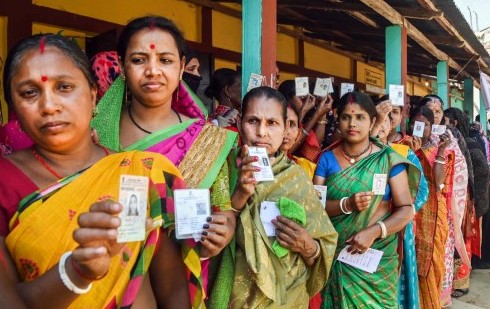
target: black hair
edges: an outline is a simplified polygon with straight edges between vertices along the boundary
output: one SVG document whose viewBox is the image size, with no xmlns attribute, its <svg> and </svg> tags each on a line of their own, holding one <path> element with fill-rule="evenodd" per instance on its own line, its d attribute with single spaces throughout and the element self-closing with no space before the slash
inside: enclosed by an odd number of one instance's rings
<svg viewBox="0 0 490 309">
<path fill-rule="evenodd" d="M 186 66 L 193 58 L 198 58 L 198 55 L 195 50 L 190 47 L 187 44 L 185 47 L 184 54 L 186 58 L 185 63 Z"/>
<path fill-rule="evenodd" d="M 120 58 L 123 63 L 125 59 L 126 53 L 130 40 L 134 34 L 145 28 L 153 29 L 156 28 L 166 31 L 172 36 L 176 44 L 180 59 L 184 58 L 184 53 L 186 49 L 186 45 L 184 37 L 181 30 L 174 24 L 174 22 L 164 17 L 158 16 L 146 16 L 134 19 L 127 24 L 122 31 L 119 38 L 117 46 L 117 51 Z"/>
<path fill-rule="evenodd" d="M 340 117 L 349 103 L 354 103 L 360 105 L 363 110 L 367 112 L 372 122 L 375 116 L 376 118 L 377 112 L 374 103 L 368 95 L 358 91 L 355 91 L 344 94 L 341 98 L 339 104 L 337 108 L 337 113 Z"/>
<path fill-rule="evenodd" d="M 287 115 L 287 109 L 288 105 L 283 95 L 277 90 L 270 87 L 265 86 L 261 86 L 253 89 L 248 92 L 244 97 L 242 103 L 241 117 L 243 118 L 246 113 L 247 108 L 249 103 L 252 99 L 263 98 L 276 100 L 281 106 L 282 113 L 282 117 L 284 121 L 284 125 L 286 125 Z"/>
<path fill-rule="evenodd" d="M 89 60 L 85 53 L 80 48 L 72 39 L 55 34 L 36 34 L 23 39 L 14 46 L 9 53 L 6 59 L 3 75 L 3 86 L 5 99 L 9 107 L 13 107 L 11 88 L 11 81 L 19 66 L 25 53 L 33 49 L 41 49 L 50 46 L 55 47 L 64 54 L 67 58 L 71 60 L 76 67 L 82 71 L 88 82 L 91 88 L 97 88 L 96 83 L 91 69 L 91 65 Z"/>
<path fill-rule="evenodd" d="M 434 100 L 438 100 L 440 102 L 441 106 L 442 109 L 444 105 L 442 98 L 435 94 L 430 94 L 425 96 L 416 104 L 419 106 L 424 106 L 428 104 L 429 103 Z"/>
<path fill-rule="evenodd" d="M 467 117 L 465 113 L 459 109 L 457 108 L 451 107 L 453 108 L 449 108 L 444 111 L 444 116 L 448 118 L 451 123 L 454 124 L 464 137 L 469 137 L 469 122 Z M 457 123 L 455 125 L 455 120 Z"/>
<path fill-rule="evenodd" d="M 424 106 L 419 106 L 412 110 L 411 109 L 410 116 L 410 122 L 411 122 L 415 121 L 413 120 L 417 115 L 421 115 L 428 119 L 428 120 L 432 126 L 434 123 L 434 115 L 431 109 L 430 110 L 427 106 L 423 105 Z"/>
<path fill-rule="evenodd" d="M 296 97 L 295 86 L 295 81 L 293 80 L 286 80 L 282 82 L 278 88 L 278 90 L 284 97 L 288 103 L 295 95 Z"/>
<path fill-rule="evenodd" d="M 226 68 L 222 68 L 217 70 L 212 74 L 211 79 L 209 86 L 205 89 L 204 94 L 211 99 L 214 98 L 217 100 L 219 100 L 221 93 L 226 87 L 230 87 L 237 81 L 241 78 L 241 74 L 237 71 L 232 69 Z"/>
<path fill-rule="evenodd" d="M 374 105 L 376 106 L 380 104 L 380 103 L 384 101 L 389 100 L 389 95 L 386 94 L 384 95 L 379 98 L 375 100 L 373 100 Z"/>
<path fill-rule="evenodd" d="M 293 99 L 296 95 L 296 90 L 295 81 L 293 80 L 286 80 L 282 82 L 278 88 L 278 90 L 284 97 L 289 107 L 291 107 L 298 116 L 300 112 L 294 104 L 291 104 Z"/>
</svg>

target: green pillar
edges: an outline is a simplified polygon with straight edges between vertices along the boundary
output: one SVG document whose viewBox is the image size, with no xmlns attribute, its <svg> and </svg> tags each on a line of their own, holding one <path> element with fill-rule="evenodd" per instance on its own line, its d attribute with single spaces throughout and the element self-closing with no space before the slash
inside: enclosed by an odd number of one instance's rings
<svg viewBox="0 0 490 309">
<path fill-rule="evenodd" d="M 439 97 L 441 97 L 444 103 L 444 109 L 450 107 L 449 98 L 448 76 L 449 70 L 447 61 L 440 61 L 437 65 L 437 93 Z"/>
<path fill-rule="evenodd" d="M 385 30 L 385 75 L 386 85 L 385 83 L 386 93 L 389 93 L 389 84 L 406 85 L 406 30 L 400 25 L 387 26 Z"/>
<path fill-rule="evenodd" d="M 485 107 L 483 96 L 483 92 L 484 91 L 480 90 L 480 108 L 479 112 L 480 116 L 480 121 L 482 128 L 483 131 L 486 136 L 487 133 L 487 123 L 488 125 L 487 117 L 487 113 Z"/>
<path fill-rule="evenodd" d="M 470 122 L 474 122 L 473 103 L 473 95 L 474 97 L 473 88 L 473 79 L 467 77 L 464 81 L 464 99 L 463 110 L 468 112 Z"/>
<path fill-rule="evenodd" d="M 246 93 L 248 83 L 251 73 L 261 73 L 261 51 L 262 13 L 262 0 L 255 0 L 251 1 L 242 1 L 242 98 Z"/>
<path fill-rule="evenodd" d="M 402 85 L 407 85 L 407 29 L 399 25 L 387 26 L 385 30 L 385 88 L 386 93 L 389 93 L 389 84 Z M 398 127 L 397 130 L 401 130 L 402 134 L 406 132 L 406 123 L 405 114 L 402 117 L 401 127 Z"/>
</svg>

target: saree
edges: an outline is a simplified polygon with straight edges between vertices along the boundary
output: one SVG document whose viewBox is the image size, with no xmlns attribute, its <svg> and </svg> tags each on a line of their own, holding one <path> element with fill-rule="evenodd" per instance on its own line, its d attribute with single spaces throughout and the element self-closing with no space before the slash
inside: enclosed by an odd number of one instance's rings
<svg viewBox="0 0 490 309">
<path fill-rule="evenodd" d="M 451 304 L 451 296 L 454 272 L 454 256 L 456 250 L 465 265 L 470 266 L 470 260 L 466 251 L 462 229 L 463 223 L 463 219 L 466 207 L 468 187 L 468 167 L 464 156 L 458 143 L 458 139 L 454 137 L 453 132 L 447 130 L 451 137 L 451 142 L 447 149 L 455 154 L 452 163 L 452 177 L 451 182 L 446 185 L 445 192 L 448 214 L 448 235 L 445 248 L 445 275 L 442 288 L 441 297 L 441 306 L 446 307 Z M 433 140 L 438 140 L 438 136 L 430 138 Z M 436 153 L 430 153 L 435 157 Z"/>
<path fill-rule="evenodd" d="M 401 263 L 399 286 L 398 293 L 398 302 L 401 309 L 415 309 L 420 308 L 419 297 L 419 286 L 417 274 L 417 262 L 415 248 L 415 238 L 413 222 L 409 222 L 402 233 L 403 243 L 403 253 Z M 415 154 L 408 146 L 399 144 L 394 144 L 390 146 L 398 153 L 409 160 L 420 171 L 420 181 L 417 189 L 418 191 L 413 204 L 415 213 L 419 212 L 426 202 L 429 192 L 428 183 L 423 173 L 423 169 L 418 158 Z"/>
<path fill-rule="evenodd" d="M 100 143 L 108 148 L 117 151 L 140 150 L 158 153 L 164 155 L 179 168 L 188 188 L 209 188 L 211 193 L 211 204 L 214 211 L 226 211 L 231 210 L 231 192 L 233 192 L 237 177 L 236 156 L 237 133 L 206 123 L 207 112 L 200 99 L 181 82 L 172 101 L 172 110 L 191 118 L 183 122 L 152 133 L 124 149 L 120 146 L 120 119 L 123 106 L 125 90 L 125 81 L 119 76 L 107 91 L 98 104 L 99 114 L 92 120 L 92 125 L 97 131 Z M 222 251 L 222 256 L 211 259 L 211 264 L 219 263 L 221 267 L 212 267 L 220 273 L 212 276 L 218 278 L 219 290 L 222 295 L 233 278 L 233 242 Z M 203 282 L 196 286 L 195 282 L 190 282 L 191 295 L 197 292 L 206 296 L 206 291 L 216 288 L 212 286 L 208 287 L 208 261 L 204 261 L 202 265 L 203 269 Z M 193 303 L 195 308 L 202 304 Z"/>
<path fill-rule="evenodd" d="M 257 184 L 254 193 L 247 202 L 237 221 L 236 240 L 237 244 L 236 251 L 235 276 L 232 285 L 232 295 L 228 308 L 308 308 L 309 299 L 323 288 L 327 279 L 335 250 L 337 235 L 315 192 L 311 181 L 299 165 L 294 164 L 285 154 L 281 153 L 276 159 L 272 166 L 275 177 L 274 182 L 261 182 Z M 320 244 L 321 254 L 309 268 L 299 254 L 291 251 L 284 258 L 279 258 L 273 253 L 272 245 L 275 237 L 267 237 L 265 230 L 260 218 L 260 206 L 263 201 L 276 201 L 282 197 L 286 197 L 303 206 L 306 212 L 306 223 L 305 228 L 309 235 Z"/>
<path fill-rule="evenodd" d="M 376 271 L 372 274 L 335 260 L 333 264 L 330 277 L 322 294 L 323 298 L 322 308 L 398 308 L 397 294 L 398 290 L 398 234 L 392 234 L 383 239 L 376 239 L 370 247 L 384 252 Z M 398 164 L 406 164 L 408 168 L 408 175 L 413 175 L 409 180 L 409 188 L 412 198 L 416 197 L 419 174 L 416 168 L 391 148 L 374 139 L 370 140 L 382 149 L 378 152 L 371 154 L 349 167 L 326 178 L 327 194 L 329 200 L 339 200 L 344 197 L 349 197 L 358 192 L 372 191 L 374 174 L 390 174 L 391 169 Z M 378 205 L 383 201 L 383 195 L 374 195 L 369 206 L 365 211 L 339 215 L 331 219 L 339 235 L 338 245 L 336 251 L 336 257 L 347 245 L 346 240 L 358 232 L 368 227 L 371 219 L 375 213 Z"/>
<path fill-rule="evenodd" d="M 119 182 L 121 175 L 130 175 L 147 176 L 150 180 L 147 208 L 147 212 L 155 223 L 160 222 L 165 229 L 172 229 L 174 224 L 172 189 L 186 188 L 178 170 L 172 163 L 162 156 L 149 153 L 134 151 L 110 155 L 102 159 L 86 170 L 60 180 L 52 186 L 33 193 L 22 200 L 17 212 L 10 222 L 11 231 L 6 240 L 6 244 L 18 271 L 21 281 L 33 281 L 56 265 L 65 252 L 74 250 L 78 245 L 72 238 L 73 231 L 78 227 L 77 216 L 84 212 L 88 212 L 93 203 L 107 199 L 118 200 L 119 190 Z M 112 258 L 108 273 L 103 279 L 93 282 L 93 287 L 89 293 L 81 295 L 71 304 L 69 308 L 129 308 L 134 301 L 149 267 L 154 252 L 159 240 L 160 229 L 156 229 L 148 233 L 144 241 L 126 243 L 121 252 Z M 195 250 L 184 243 L 181 250 L 185 252 L 184 261 L 188 269 L 188 275 L 196 280 L 200 280 L 200 269 L 192 267 L 199 258 Z"/>
<path fill-rule="evenodd" d="M 447 151 L 447 162 L 446 166 L 447 170 L 444 191 L 439 191 L 436 187 L 436 183 L 435 174 L 433 168 L 435 158 L 437 151 L 437 147 L 430 147 L 424 150 L 419 150 L 415 153 L 419 159 L 424 171 L 424 173 L 429 184 L 429 195 L 426 205 L 416 214 L 415 219 L 416 230 L 415 235 L 419 284 L 420 295 L 419 293 L 420 304 L 422 308 L 441 309 L 441 298 L 442 286 L 445 274 L 445 248 L 448 235 L 448 222 L 447 193 L 446 189 L 449 188 L 453 178 L 452 170 L 454 155 L 453 151 Z"/>
</svg>

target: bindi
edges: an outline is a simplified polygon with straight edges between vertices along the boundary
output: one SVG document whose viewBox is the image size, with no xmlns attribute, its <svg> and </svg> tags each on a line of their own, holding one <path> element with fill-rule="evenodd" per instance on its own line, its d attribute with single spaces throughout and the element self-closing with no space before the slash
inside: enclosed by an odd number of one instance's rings
<svg viewBox="0 0 490 309">
<path fill-rule="evenodd" d="M 155 44 L 151 43 L 153 44 L 150 44 L 150 49 L 155 49 Z"/>
<path fill-rule="evenodd" d="M 41 77 L 41 81 L 44 82 L 46 82 L 48 79 L 47 75 L 42 75 Z"/>
</svg>

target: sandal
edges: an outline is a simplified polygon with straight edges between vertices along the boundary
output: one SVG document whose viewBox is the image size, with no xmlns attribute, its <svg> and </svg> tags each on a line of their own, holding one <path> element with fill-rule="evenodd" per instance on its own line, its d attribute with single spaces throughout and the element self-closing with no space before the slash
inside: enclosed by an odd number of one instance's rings
<svg viewBox="0 0 490 309">
<path fill-rule="evenodd" d="M 451 297 L 455 298 L 459 298 L 463 296 L 468 294 L 469 293 L 469 289 L 454 289 L 452 293 L 451 292 Z"/>
</svg>

